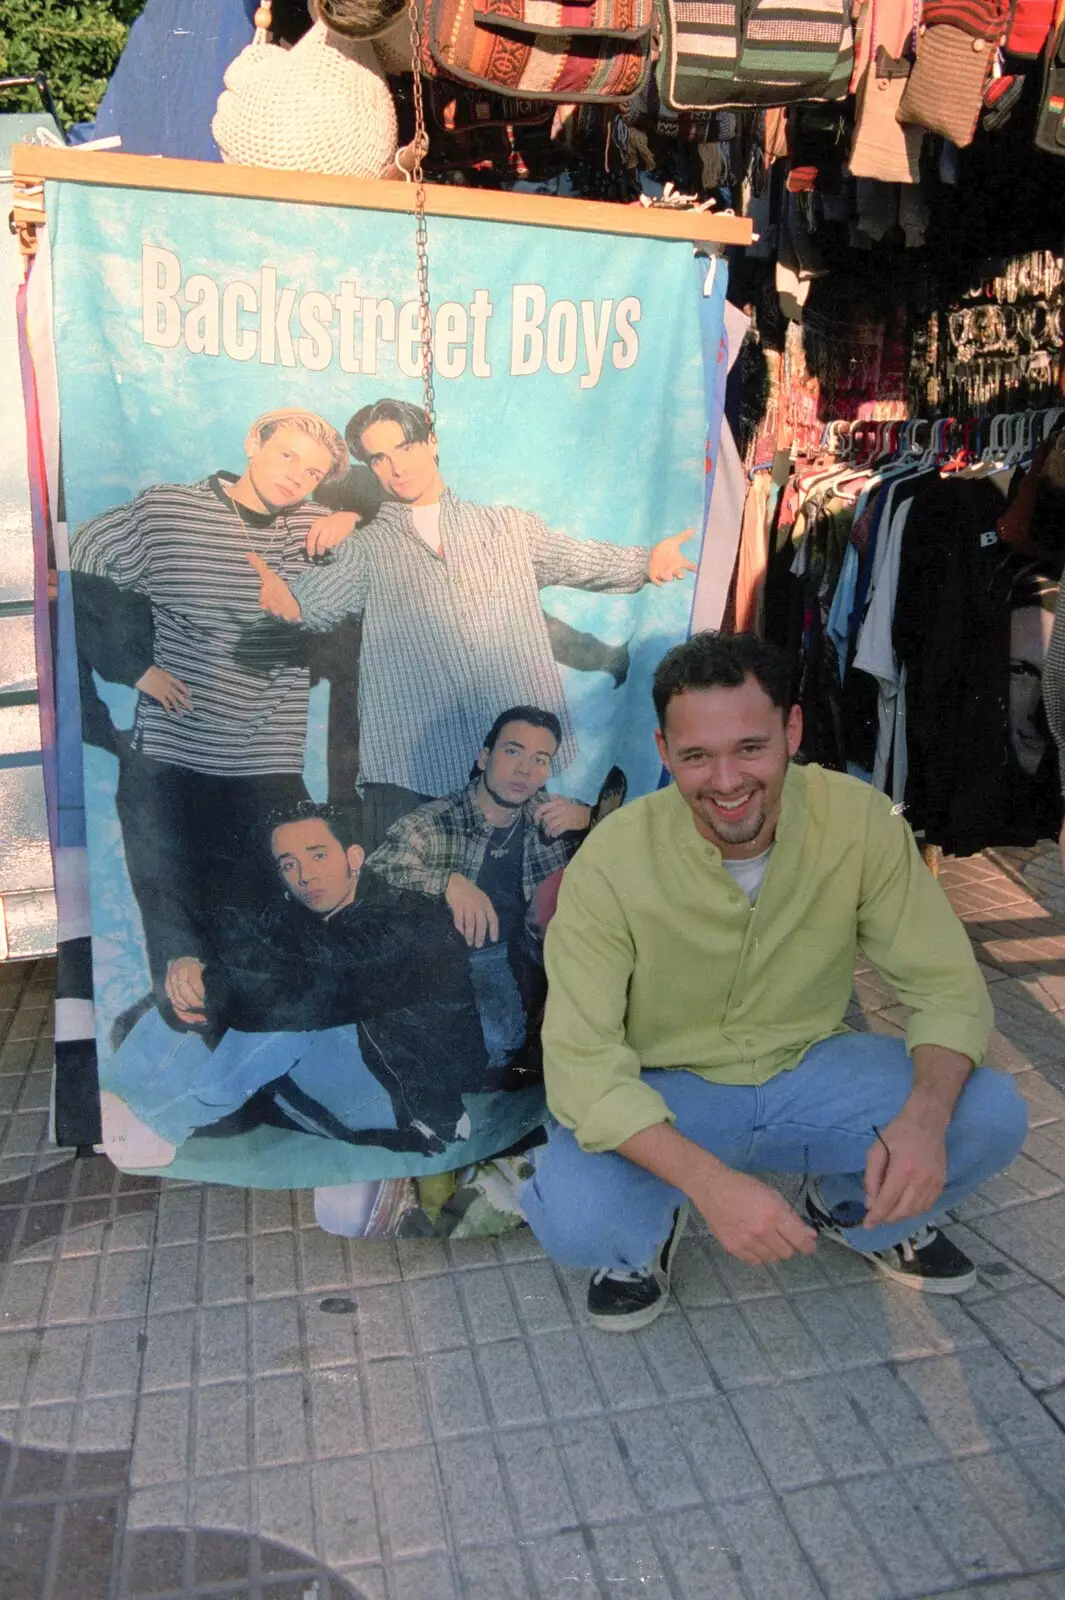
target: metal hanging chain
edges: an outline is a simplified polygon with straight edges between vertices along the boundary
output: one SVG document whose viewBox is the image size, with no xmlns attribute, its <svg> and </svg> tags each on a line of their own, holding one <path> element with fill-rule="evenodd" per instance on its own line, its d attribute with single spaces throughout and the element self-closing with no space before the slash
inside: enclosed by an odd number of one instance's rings
<svg viewBox="0 0 1065 1600">
<path fill-rule="evenodd" d="M 422 36 L 419 0 L 408 0 L 413 74 L 413 94 L 415 117 L 415 132 L 411 177 L 415 187 L 415 234 L 419 307 L 419 322 L 424 394 L 423 404 L 431 439 L 435 440 L 435 399 L 433 377 L 432 331 L 423 160 L 428 148 L 421 67 Z"/>
</svg>

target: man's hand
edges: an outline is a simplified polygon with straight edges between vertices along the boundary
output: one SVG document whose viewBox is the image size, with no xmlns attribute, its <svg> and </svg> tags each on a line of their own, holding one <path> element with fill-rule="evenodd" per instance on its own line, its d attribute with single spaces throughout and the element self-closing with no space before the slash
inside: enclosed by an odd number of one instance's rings
<svg viewBox="0 0 1065 1600">
<path fill-rule="evenodd" d="M 307 555 L 312 559 L 320 558 L 351 535 L 359 524 L 360 519 L 356 513 L 340 511 L 315 520 L 307 532 L 306 547 Z"/>
<path fill-rule="evenodd" d="M 478 949 L 484 946 L 486 938 L 494 943 L 498 941 L 500 932 L 498 917 L 490 899 L 477 885 L 463 875 L 455 873 L 449 878 L 445 891 L 445 899 L 452 912 L 455 927 L 469 945 Z"/>
<path fill-rule="evenodd" d="M 182 1021 L 189 1024 L 205 1024 L 207 1019 L 204 1009 L 205 997 L 202 964 L 197 957 L 187 956 L 170 960 L 163 988 L 176 1016 Z"/>
<path fill-rule="evenodd" d="M 589 828 L 591 819 L 591 808 L 583 803 L 563 797 L 552 797 L 538 806 L 533 813 L 534 819 L 549 840 L 568 832 L 583 832 Z"/>
<path fill-rule="evenodd" d="M 651 549 L 648 565 L 648 578 L 651 583 L 660 586 L 697 570 L 697 566 L 681 553 L 680 546 L 692 537 L 695 530 L 689 529 L 681 533 L 662 540 Z"/>
<path fill-rule="evenodd" d="M 728 1170 L 708 1183 L 694 1183 L 689 1192 L 711 1231 L 728 1253 L 751 1265 L 762 1265 L 787 1259 L 796 1253 L 813 1254 L 816 1245 L 817 1233 L 804 1222 L 777 1191 L 748 1175 Z"/>
<path fill-rule="evenodd" d="M 870 1149 L 865 1168 L 866 1214 L 863 1224 L 865 1228 L 918 1216 L 933 1207 L 944 1189 L 947 1175 L 946 1126 L 920 1117 L 905 1107 L 882 1132 Z"/>
<path fill-rule="evenodd" d="M 289 623 L 298 623 L 303 618 L 299 605 L 285 581 L 268 567 L 262 557 L 253 552 L 247 552 L 247 560 L 261 580 L 259 603 L 263 610 Z"/>
<path fill-rule="evenodd" d="M 154 665 L 148 668 L 137 681 L 134 687 L 159 703 L 167 713 L 179 716 L 193 707 L 189 689 L 184 683 L 164 668 Z"/>
</svg>

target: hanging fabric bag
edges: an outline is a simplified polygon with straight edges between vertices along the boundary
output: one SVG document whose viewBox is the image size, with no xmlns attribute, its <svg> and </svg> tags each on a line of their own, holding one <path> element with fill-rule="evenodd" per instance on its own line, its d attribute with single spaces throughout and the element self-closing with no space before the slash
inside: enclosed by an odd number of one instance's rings
<svg viewBox="0 0 1065 1600">
<path fill-rule="evenodd" d="M 983 103 L 984 94 L 1007 21 L 1008 5 L 1005 0 L 926 0 L 917 48 L 917 60 L 901 98 L 897 116 L 900 123 L 916 124 L 944 136 L 961 149 L 972 143 Z"/>
<path fill-rule="evenodd" d="M 569 103 L 609 103 L 623 101 L 638 90 L 649 69 L 654 0 L 566 0 L 427 0 L 427 25 L 424 30 L 423 69 L 432 76 L 442 72 L 464 83 L 525 99 Z"/>
<path fill-rule="evenodd" d="M 659 0 L 663 47 L 656 67 L 661 103 L 678 111 L 695 111 L 724 106 L 778 106 L 801 102 L 841 100 L 847 96 L 853 59 L 853 37 L 848 0 L 796 0 L 785 5 L 779 0 Z"/>
<path fill-rule="evenodd" d="M 857 86 L 855 126 L 847 167 L 854 177 L 874 179 L 889 183 L 916 184 L 920 178 L 920 157 L 925 129 L 900 123 L 897 115 L 916 52 L 921 0 L 914 0 L 910 12 L 912 22 L 908 53 L 904 45 L 899 55 L 892 55 L 883 39 L 884 0 L 870 0 L 870 41 L 868 62 Z M 891 44 L 898 44 L 897 33 Z"/>
<path fill-rule="evenodd" d="M 1054 31 L 1047 52 L 1039 111 L 1036 124 L 1035 143 L 1037 148 L 1049 154 L 1065 155 L 1065 0 L 1058 5 Z"/>
</svg>

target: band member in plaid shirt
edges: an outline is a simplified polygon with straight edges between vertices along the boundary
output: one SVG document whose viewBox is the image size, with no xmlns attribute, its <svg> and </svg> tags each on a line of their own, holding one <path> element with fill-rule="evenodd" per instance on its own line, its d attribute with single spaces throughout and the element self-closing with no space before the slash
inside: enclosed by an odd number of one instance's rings
<svg viewBox="0 0 1065 1600">
<path fill-rule="evenodd" d="M 491 1066 L 499 1066 L 525 1042 L 525 1015 L 543 998 L 538 939 L 529 926 L 529 911 L 537 887 L 567 864 L 591 824 L 591 807 L 567 798 L 548 795 L 544 787 L 561 740 L 560 720 L 551 712 L 523 704 L 501 712 L 487 733 L 469 784 L 462 790 L 419 807 L 396 822 L 366 865 L 375 875 L 389 883 L 445 902 L 470 951 L 470 966 Z"/>
</svg>

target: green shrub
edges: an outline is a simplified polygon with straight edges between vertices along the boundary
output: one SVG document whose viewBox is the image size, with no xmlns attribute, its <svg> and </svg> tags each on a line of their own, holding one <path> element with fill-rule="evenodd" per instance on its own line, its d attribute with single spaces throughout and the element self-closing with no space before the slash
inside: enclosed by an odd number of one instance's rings
<svg viewBox="0 0 1065 1600">
<path fill-rule="evenodd" d="M 143 8 L 144 0 L 31 0 L 0 0 L 0 76 L 45 72 L 64 123 L 92 119 L 125 42 L 129 27 Z M 0 99 L 0 111 L 40 109 L 41 102 L 35 90 L 5 91 Z"/>
</svg>

